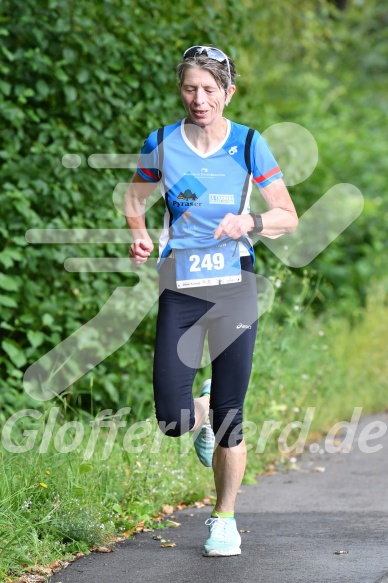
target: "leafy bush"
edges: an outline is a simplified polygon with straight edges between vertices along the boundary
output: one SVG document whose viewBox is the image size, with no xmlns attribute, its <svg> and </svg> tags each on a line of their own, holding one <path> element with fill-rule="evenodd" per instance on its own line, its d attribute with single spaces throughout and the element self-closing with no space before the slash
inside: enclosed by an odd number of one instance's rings
<svg viewBox="0 0 388 583">
<path fill-rule="evenodd" d="M 0 8 L 0 127 L 2 138 L 0 178 L 2 182 L 1 203 L 6 222 L 0 226 L 0 263 L 5 272 L 0 274 L 0 316 L 2 335 L 0 414 L 4 418 L 14 409 L 32 402 L 21 390 L 24 369 L 95 316 L 118 286 L 134 286 L 136 279 L 125 273 L 69 273 L 62 268 L 66 257 L 127 257 L 128 243 L 66 244 L 29 245 L 24 236 L 28 229 L 123 229 L 125 221 L 112 199 L 132 177 L 130 168 L 93 168 L 86 163 L 93 153 L 137 153 L 148 132 L 183 115 L 176 88 L 175 67 L 184 48 L 198 42 L 220 45 L 235 57 L 239 68 L 238 91 L 227 113 L 231 118 L 262 130 L 279 121 L 292 121 L 307 127 L 319 144 L 319 163 L 310 179 L 290 189 L 300 215 L 329 188 L 340 181 L 354 183 L 365 195 L 365 210 L 359 219 L 306 269 L 298 270 L 283 298 L 284 310 L 278 310 L 280 321 L 309 278 L 311 303 L 317 313 L 330 309 L 352 318 L 364 301 L 371 277 L 385 272 L 387 199 L 384 194 L 385 161 L 381 155 L 386 136 L 386 104 L 384 82 L 388 49 L 384 25 L 387 16 L 377 0 L 352 6 L 343 13 L 324 0 L 311 7 L 309 0 L 294 5 L 283 1 L 256 8 L 251 1 L 208 4 L 204 1 L 171 4 L 156 1 L 104 0 L 97 2 L 58 0 L 4 0 Z M 151 369 L 155 308 L 129 342 L 68 390 L 67 399 L 76 407 L 132 406 L 139 415 L 152 410 Z M 257 249 L 258 270 L 270 277 L 279 272 L 278 260 L 265 249 Z M 160 223 L 161 205 L 157 203 L 148 213 L 148 224 L 155 229 Z M 64 167 L 62 157 L 69 153 L 80 157 L 78 167 Z"/>
<path fill-rule="evenodd" d="M 20 391 L 24 369 L 97 314 L 116 287 L 135 284 L 126 273 L 66 273 L 62 266 L 67 257 L 127 257 L 128 244 L 82 245 L 28 245 L 24 235 L 28 229 L 125 228 L 124 216 L 113 206 L 112 194 L 118 183 L 129 182 L 132 172 L 128 169 L 95 169 L 87 166 L 87 158 L 94 153 L 137 153 L 149 131 L 183 116 L 176 87 L 175 68 L 184 49 L 199 38 L 208 43 L 221 42 L 224 29 L 237 30 L 237 5 L 234 1 L 216 10 L 204 1 L 173 4 L 145 1 L 117 0 L 92 3 L 85 0 L 74 3 L 67 0 L 27 0 L 21 3 L 16 0 L 6 0 L 1 5 L 0 100 L 0 127 L 3 145 L 1 151 L 2 211 L 8 222 L 0 227 L 1 246 L 0 263 L 7 273 L 0 274 L 0 312 L 4 352 L 0 359 L 2 391 L 0 405 L 6 412 L 25 400 Z M 150 365 L 153 326 L 146 321 L 135 339 L 94 371 L 93 401 L 117 406 L 129 403 L 139 410 L 145 404 L 135 396 L 142 395 L 148 383 L 148 409 L 150 405 Z M 88 404 L 91 380 L 87 375 L 76 387 L 77 404 Z M 79 155 L 82 164 L 76 168 L 65 168 L 60 161 L 66 153 Z"/>
</svg>

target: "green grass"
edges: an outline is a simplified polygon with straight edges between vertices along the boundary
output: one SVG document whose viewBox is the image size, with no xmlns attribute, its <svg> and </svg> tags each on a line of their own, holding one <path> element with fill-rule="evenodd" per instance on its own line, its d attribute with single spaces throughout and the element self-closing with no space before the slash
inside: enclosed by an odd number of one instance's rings
<svg viewBox="0 0 388 583">
<path fill-rule="evenodd" d="M 346 317 L 339 318 L 335 315 L 314 319 L 308 312 L 299 311 L 298 321 L 282 328 L 275 323 L 270 313 L 263 321 L 260 328 L 250 385 L 246 401 L 245 418 L 254 424 L 258 431 L 246 441 L 252 446 L 248 454 L 248 466 L 245 481 L 252 481 L 253 476 L 270 463 L 279 460 L 279 436 L 288 423 L 303 422 L 308 407 L 314 408 L 313 415 L 308 435 L 311 439 L 328 432 L 337 421 L 350 421 L 355 408 L 362 407 L 362 414 L 384 411 L 388 406 L 388 361 L 386 357 L 385 346 L 388 329 L 388 308 L 386 304 L 386 283 L 374 287 L 366 307 L 357 311 L 356 321 L 351 325 Z M 262 427 L 265 421 L 279 422 L 279 429 L 268 438 L 263 452 L 259 454 L 255 452 Z M 296 428 L 289 436 L 285 445 L 291 445 L 299 435 L 300 430 Z"/>
<path fill-rule="evenodd" d="M 113 429 L 84 412 L 69 410 L 68 402 L 64 399 L 54 404 L 58 409 L 52 435 L 47 441 L 47 451 L 40 453 L 50 413 L 56 413 L 52 405 L 46 407 L 40 419 L 24 417 L 17 422 L 10 438 L 15 447 L 26 445 L 30 439 L 30 451 L 11 454 L 3 445 L 0 454 L 0 579 L 16 576 L 36 565 L 47 565 L 56 560 L 69 558 L 79 551 L 86 552 L 95 546 L 112 542 L 116 536 L 127 534 L 141 522 L 146 527 L 154 526 L 164 504 L 192 503 L 214 493 L 212 471 L 200 465 L 195 455 L 190 434 L 175 441 L 160 434 L 153 419 L 141 421 L 131 439 L 128 430 L 136 420 L 129 412 L 122 416 L 123 426 L 115 425 L 112 415 L 107 418 L 117 429 L 117 438 L 109 432 Z M 385 410 L 388 403 L 387 379 L 388 365 L 385 354 L 388 320 L 388 308 L 385 303 L 385 286 L 374 291 L 365 310 L 359 311 L 353 325 L 333 315 L 318 321 L 301 308 L 297 315 L 292 312 L 281 327 L 270 312 L 261 320 L 250 386 L 246 400 L 245 417 L 253 434 L 246 439 L 250 447 L 245 483 L 252 482 L 256 474 L 272 463 L 287 458 L 279 450 L 279 436 L 288 423 L 302 421 L 308 407 L 316 407 L 309 435 L 327 431 L 337 420 L 349 420 L 355 407 L 363 407 L 363 413 Z M 277 421 L 281 426 L 268 439 L 261 453 L 255 452 L 261 430 L 266 421 Z M 57 450 L 70 447 L 78 430 L 82 438 L 77 449 L 62 454 Z M 297 433 L 290 432 L 287 445 L 295 440 Z M 2 434 L 5 446 L 7 437 L 4 428 Z M 63 424 L 73 419 L 73 428 L 69 426 Z"/>
<path fill-rule="evenodd" d="M 0 580 L 10 573 L 17 575 L 35 565 L 48 564 L 60 558 L 66 558 L 79 551 L 86 552 L 94 546 L 110 543 L 118 536 L 128 533 L 142 521 L 145 527 L 155 526 L 153 519 L 157 518 L 164 504 L 190 503 L 210 494 L 212 486 L 212 471 L 199 466 L 189 439 L 172 440 L 161 435 L 155 421 L 145 421 L 144 426 L 150 428 L 148 437 L 131 442 L 131 446 L 143 448 L 142 452 L 128 452 L 121 449 L 125 433 L 123 428 L 118 430 L 118 438 L 112 445 L 111 453 L 107 456 L 108 429 L 102 429 L 93 452 L 84 459 L 91 428 L 85 427 L 85 437 L 76 452 L 60 453 L 55 449 L 55 436 L 61 425 L 55 426 L 47 454 L 39 454 L 44 421 L 39 420 L 37 437 L 33 450 L 23 453 L 10 453 L 2 449 L 0 463 Z M 67 443 L 71 443 L 74 435 L 69 431 Z M 19 435 L 19 445 L 26 440 Z"/>
</svg>

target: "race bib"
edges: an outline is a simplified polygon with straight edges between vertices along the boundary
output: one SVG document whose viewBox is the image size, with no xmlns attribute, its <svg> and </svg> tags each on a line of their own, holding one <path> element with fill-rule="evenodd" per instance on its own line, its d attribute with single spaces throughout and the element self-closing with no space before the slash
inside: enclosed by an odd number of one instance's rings
<svg viewBox="0 0 388 583">
<path fill-rule="evenodd" d="M 229 241 L 214 246 L 202 249 L 178 249 L 174 250 L 176 262 L 176 280 L 177 288 L 181 288 L 211 286 L 239 282 L 241 281 L 241 268 L 238 241 Z"/>
</svg>

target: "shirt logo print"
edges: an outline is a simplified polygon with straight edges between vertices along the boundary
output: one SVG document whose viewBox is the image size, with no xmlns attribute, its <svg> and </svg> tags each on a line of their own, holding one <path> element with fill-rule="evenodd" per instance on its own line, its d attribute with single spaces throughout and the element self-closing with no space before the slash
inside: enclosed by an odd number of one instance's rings
<svg viewBox="0 0 388 583">
<path fill-rule="evenodd" d="M 177 197 L 178 200 L 197 200 L 198 197 L 197 197 L 195 193 L 193 193 L 190 189 L 186 189 L 184 192 L 180 192 L 180 193 Z"/>
<path fill-rule="evenodd" d="M 228 153 L 231 155 L 232 155 L 236 154 L 238 150 L 237 146 L 233 146 L 229 149 Z"/>
</svg>

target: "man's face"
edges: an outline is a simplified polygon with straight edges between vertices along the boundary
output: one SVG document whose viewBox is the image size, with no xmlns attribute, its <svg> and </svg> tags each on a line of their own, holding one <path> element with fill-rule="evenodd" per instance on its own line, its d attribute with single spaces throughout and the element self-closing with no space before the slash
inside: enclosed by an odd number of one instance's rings
<svg viewBox="0 0 388 583">
<path fill-rule="evenodd" d="M 215 123 L 221 119 L 226 100 L 225 92 L 217 83 L 212 74 L 207 70 L 197 67 L 189 67 L 186 71 L 184 79 L 180 87 L 181 96 L 188 116 L 190 121 L 201 127 L 209 126 Z"/>
</svg>

